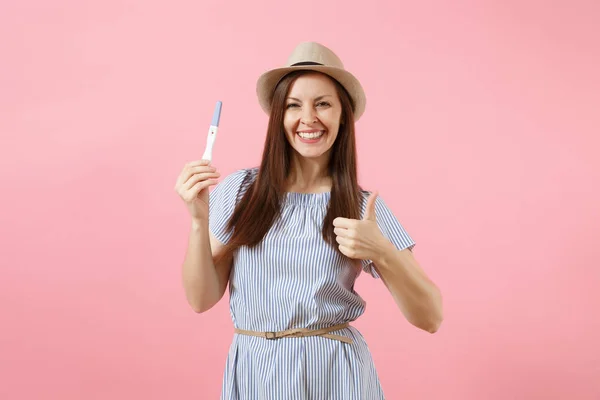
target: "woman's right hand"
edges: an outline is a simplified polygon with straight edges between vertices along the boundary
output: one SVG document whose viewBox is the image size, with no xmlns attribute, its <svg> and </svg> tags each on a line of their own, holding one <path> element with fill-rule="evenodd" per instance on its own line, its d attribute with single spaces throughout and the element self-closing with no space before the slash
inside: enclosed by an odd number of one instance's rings
<svg viewBox="0 0 600 400">
<path fill-rule="evenodd" d="M 207 222 L 209 215 L 209 187 L 218 183 L 217 179 L 220 175 L 215 168 L 209 165 L 211 161 L 205 160 L 201 160 L 191 162 L 186 164 L 177 179 L 175 190 L 184 201 L 193 220 Z"/>
</svg>

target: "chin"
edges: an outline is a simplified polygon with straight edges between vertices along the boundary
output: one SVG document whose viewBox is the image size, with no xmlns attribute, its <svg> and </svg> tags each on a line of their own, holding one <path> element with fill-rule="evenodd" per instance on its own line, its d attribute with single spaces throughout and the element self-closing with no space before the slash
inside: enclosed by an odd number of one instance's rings
<svg viewBox="0 0 600 400">
<path fill-rule="evenodd" d="M 300 153 L 299 155 L 304 158 L 307 159 L 317 159 L 323 156 L 325 154 L 321 153 L 316 154 L 314 153 L 308 154 L 304 154 Z"/>
<path fill-rule="evenodd" d="M 300 151 L 296 150 L 299 156 L 300 156 L 306 159 L 318 159 L 327 156 L 328 151 Z"/>
</svg>

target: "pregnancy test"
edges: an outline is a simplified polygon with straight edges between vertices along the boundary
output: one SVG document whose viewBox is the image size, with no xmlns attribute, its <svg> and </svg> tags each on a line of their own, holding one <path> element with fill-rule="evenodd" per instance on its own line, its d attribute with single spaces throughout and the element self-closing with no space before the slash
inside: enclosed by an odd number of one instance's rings
<svg viewBox="0 0 600 400">
<path fill-rule="evenodd" d="M 210 126 L 208 132 L 207 140 L 204 154 L 201 158 L 205 160 L 212 161 L 212 154 L 213 148 L 216 138 L 220 117 L 222 105 L 222 101 L 217 101 L 213 115 L 212 121 Z"/>
</svg>

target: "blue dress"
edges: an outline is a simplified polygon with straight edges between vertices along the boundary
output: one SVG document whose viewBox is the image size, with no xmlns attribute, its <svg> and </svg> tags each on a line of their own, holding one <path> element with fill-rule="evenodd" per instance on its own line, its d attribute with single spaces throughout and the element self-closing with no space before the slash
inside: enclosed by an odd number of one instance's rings
<svg viewBox="0 0 600 400">
<path fill-rule="evenodd" d="M 321 236 L 322 223 L 326 214 L 330 192 L 315 194 L 287 193 L 282 206 L 281 218 L 273 225 L 260 244 L 252 249 L 241 247 L 235 252 L 229 281 L 230 311 L 233 324 L 236 328 L 255 331 L 281 331 L 294 328 L 318 329 L 356 320 L 365 311 L 365 302 L 354 290 L 354 282 L 363 270 L 375 278 L 379 278 L 371 260 L 354 261 L 339 255 Z M 368 346 L 358 330 L 351 326 L 331 333 L 353 339 L 352 344 L 317 336 L 309 337 L 284 338 L 273 340 L 234 333 L 226 363 L 222 384 L 221 400 L 228 400 L 381 400 L 384 396 Z M 258 168 L 239 170 L 225 177 L 209 195 L 209 227 L 214 236 L 223 243 L 227 243 L 231 235 L 224 230 L 236 204 L 257 176 Z M 398 249 L 412 248 L 416 245 L 379 196 L 376 201 L 377 222 L 382 232 Z M 362 216 L 369 193 L 363 191 Z"/>
</svg>

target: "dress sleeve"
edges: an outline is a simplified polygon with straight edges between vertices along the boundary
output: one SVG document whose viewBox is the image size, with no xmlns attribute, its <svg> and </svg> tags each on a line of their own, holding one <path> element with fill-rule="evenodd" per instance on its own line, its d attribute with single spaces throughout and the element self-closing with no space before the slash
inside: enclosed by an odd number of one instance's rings
<svg viewBox="0 0 600 400">
<path fill-rule="evenodd" d="M 236 205 L 243 194 L 243 188 L 247 189 L 249 170 L 244 169 L 236 171 L 225 177 L 222 181 L 217 184 L 209 195 L 209 228 L 212 233 L 221 243 L 226 244 L 232 236 L 232 232 L 227 231 L 226 227 L 234 211 Z"/>
<path fill-rule="evenodd" d="M 411 252 L 415 246 L 415 242 L 410 236 L 384 201 L 379 195 L 375 202 L 376 217 L 377 223 L 383 235 L 392 242 L 396 249 L 400 250 L 409 249 Z M 375 265 L 372 260 L 361 260 L 362 269 L 375 278 L 381 278 L 375 269 Z M 363 199 L 361 211 L 361 219 L 364 214 L 368 197 L 370 196 L 370 192 L 363 192 Z"/>
</svg>

